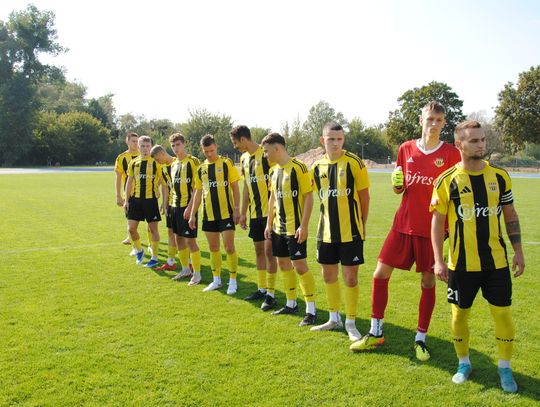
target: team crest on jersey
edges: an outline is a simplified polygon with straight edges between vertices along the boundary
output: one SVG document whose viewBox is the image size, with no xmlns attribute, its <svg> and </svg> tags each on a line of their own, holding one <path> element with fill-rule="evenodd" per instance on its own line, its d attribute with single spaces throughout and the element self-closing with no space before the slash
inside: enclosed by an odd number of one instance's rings
<svg viewBox="0 0 540 407">
<path fill-rule="evenodd" d="M 489 182 L 488 185 L 490 191 L 493 192 L 497 192 L 498 188 L 497 187 L 497 183 L 495 182 Z"/>
<path fill-rule="evenodd" d="M 437 158 L 434 162 L 435 166 L 439 168 L 443 166 L 444 164 L 444 159 L 442 158 Z"/>
<path fill-rule="evenodd" d="M 345 175 L 345 171 L 342 169 L 340 169 L 339 174 L 340 177 L 344 177 Z"/>
<path fill-rule="evenodd" d="M 221 167 L 217 167 L 219 168 L 216 168 L 216 172 L 223 172 L 223 169 Z"/>
</svg>

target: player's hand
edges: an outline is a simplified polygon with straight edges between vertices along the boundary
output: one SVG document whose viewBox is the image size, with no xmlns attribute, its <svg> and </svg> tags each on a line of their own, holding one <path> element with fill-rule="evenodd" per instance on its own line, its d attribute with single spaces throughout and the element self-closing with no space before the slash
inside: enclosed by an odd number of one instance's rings
<svg viewBox="0 0 540 407">
<path fill-rule="evenodd" d="M 524 271 L 525 265 L 524 257 L 522 252 L 516 252 L 513 258 L 512 265 L 512 270 L 514 273 L 514 277 L 518 277 L 522 275 Z"/>
<path fill-rule="evenodd" d="M 164 202 L 160 207 L 160 212 L 163 216 L 164 215 L 166 214 L 166 208 Z"/>
<path fill-rule="evenodd" d="M 271 240 L 272 234 L 272 229 L 268 226 L 266 226 L 264 233 L 265 239 L 270 240 Z"/>
<path fill-rule="evenodd" d="M 189 221 L 191 212 L 191 207 L 188 206 L 184 211 L 183 215 L 183 219 Z"/>
<path fill-rule="evenodd" d="M 434 266 L 434 273 L 436 277 L 440 280 L 445 282 L 448 283 L 448 269 L 447 264 L 443 262 L 439 263 L 436 262 Z"/>
<path fill-rule="evenodd" d="M 308 236 L 308 232 L 307 228 L 302 228 L 302 226 L 301 226 L 296 230 L 295 237 L 296 239 L 298 244 L 301 244 L 306 241 Z"/>
<path fill-rule="evenodd" d="M 239 223 L 240 219 L 240 214 L 239 209 L 235 208 L 233 211 L 233 220 L 236 226 Z"/>
<path fill-rule="evenodd" d="M 116 198 L 116 202 L 119 207 L 123 207 L 125 202 L 124 203 L 124 199 L 121 196 L 117 196 Z"/>
<path fill-rule="evenodd" d="M 240 217 L 239 224 L 242 229 L 245 230 L 247 229 L 247 216 L 245 215 L 241 215 Z"/>
<path fill-rule="evenodd" d="M 196 223 L 195 221 L 195 217 L 191 216 L 189 218 L 188 224 L 190 228 L 190 229 L 195 230 Z"/>
<path fill-rule="evenodd" d="M 398 189 L 402 188 L 404 184 L 404 175 L 401 166 L 397 166 L 392 173 L 391 178 L 392 186 Z"/>
</svg>

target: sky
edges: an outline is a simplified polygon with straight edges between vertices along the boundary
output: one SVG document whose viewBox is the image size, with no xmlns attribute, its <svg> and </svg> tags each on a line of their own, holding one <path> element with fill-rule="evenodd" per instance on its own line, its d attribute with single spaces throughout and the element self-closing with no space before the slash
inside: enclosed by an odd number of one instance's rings
<svg viewBox="0 0 540 407">
<path fill-rule="evenodd" d="M 517 83 L 519 73 L 540 64 L 540 0 L 459 0 L 451 1 L 275 0 L 271 1 L 241 0 L 66 1 L 62 0 L 33 0 L 38 9 L 54 11 L 59 43 L 70 50 L 46 62 L 66 68 L 67 79 L 79 81 L 87 87 L 87 98 L 113 93 L 117 115 L 131 113 L 151 119 L 163 118 L 178 122 L 187 121 L 190 111 L 203 107 L 211 112 L 230 115 L 235 123 L 264 127 L 278 132 L 286 121 L 305 120 L 311 106 L 323 99 L 348 119 L 359 118 L 368 125 L 382 123 L 388 119 L 388 113 L 398 107 L 397 99 L 406 91 L 436 81 L 447 83 L 464 102 L 463 113 L 483 111 L 490 117 L 498 103 L 497 96 L 507 82 Z M 29 2 L 21 0 L 1 0 L 0 19 L 6 21 L 11 11 L 24 9 Z"/>
</svg>

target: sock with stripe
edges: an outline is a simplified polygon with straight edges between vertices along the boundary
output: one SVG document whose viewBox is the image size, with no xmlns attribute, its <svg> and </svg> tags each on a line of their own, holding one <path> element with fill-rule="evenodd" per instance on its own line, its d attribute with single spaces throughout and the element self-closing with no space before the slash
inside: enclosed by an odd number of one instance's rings
<svg viewBox="0 0 540 407">
<path fill-rule="evenodd" d="M 236 252 L 231 253 L 233 254 L 227 254 L 227 263 L 229 270 L 230 275 L 230 279 L 232 279 L 236 280 L 237 276 L 238 262 L 238 257 Z"/>
<path fill-rule="evenodd" d="M 358 300 L 358 296 L 359 292 L 358 283 L 354 287 L 350 287 L 345 284 L 345 305 L 346 319 L 354 321 L 356 319 Z"/>
<path fill-rule="evenodd" d="M 216 252 L 211 252 L 210 255 L 212 275 L 215 277 L 220 277 L 221 275 L 222 258 L 220 250 Z"/>
<path fill-rule="evenodd" d="M 193 269 L 194 272 L 200 272 L 201 262 L 201 254 L 200 250 L 199 250 L 195 252 L 191 252 L 191 262 Z"/>
</svg>

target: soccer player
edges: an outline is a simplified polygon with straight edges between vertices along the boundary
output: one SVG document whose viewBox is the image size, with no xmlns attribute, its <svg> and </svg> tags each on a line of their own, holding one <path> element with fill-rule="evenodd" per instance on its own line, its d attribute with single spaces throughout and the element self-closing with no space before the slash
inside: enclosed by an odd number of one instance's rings
<svg viewBox="0 0 540 407">
<path fill-rule="evenodd" d="M 252 240 L 255 248 L 258 285 L 258 290 L 244 299 L 249 301 L 264 299 L 260 309 L 267 311 L 275 307 L 275 287 L 277 268 L 277 262 L 272 253 L 272 245 L 271 240 L 265 240 L 264 231 L 267 223 L 269 194 L 268 182 L 272 164 L 265 156 L 262 146 L 252 140 L 249 128 L 243 124 L 233 128 L 230 133 L 231 142 L 236 149 L 243 153 L 240 159 L 241 174 L 244 184 L 240 219 L 239 223 L 241 228 L 247 229 L 247 212 L 249 207 L 250 220 L 249 227 L 249 236 Z"/>
<path fill-rule="evenodd" d="M 316 320 L 315 293 L 315 281 L 313 275 L 309 270 L 306 259 L 307 255 L 306 243 L 308 235 L 309 220 L 313 206 L 312 185 L 308 169 L 304 163 L 288 155 L 284 137 L 277 133 L 271 133 L 263 138 L 262 145 L 268 160 L 276 164 L 270 180 L 270 194 L 267 223 L 265 230 L 265 237 L 272 240 L 272 251 L 274 256 L 278 258 L 278 263 L 284 278 L 284 284 L 287 301 L 286 305 L 272 314 L 277 315 L 296 314 L 298 310 L 296 299 L 296 273 L 298 273 L 306 305 L 306 313 L 299 326 L 313 325 Z"/>
<path fill-rule="evenodd" d="M 396 213 L 392 227 L 382 247 L 373 277 L 372 290 L 372 310 L 370 332 L 359 341 L 352 344 L 350 350 L 357 351 L 372 349 L 384 343 L 383 326 L 384 313 L 388 302 L 388 284 L 394 268 L 409 270 L 416 262 L 416 272 L 421 274 L 421 293 L 419 302 L 417 331 L 414 341 L 415 354 L 418 360 L 425 361 L 430 358 L 430 353 L 426 345 L 426 337 L 435 303 L 435 277 L 433 273 L 434 260 L 430 236 L 430 222 L 429 205 L 434 182 L 441 173 L 455 164 L 460 160 L 459 151 L 451 145 L 440 140 L 440 134 L 445 124 L 445 109 L 440 103 L 431 101 L 423 107 L 419 118 L 422 129 L 421 138 L 404 142 L 399 148 L 396 166 L 391 178 L 394 192 L 402 195 L 401 203 Z"/>
<path fill-rule="evenodd" d="M 165 215 L 166 219 L 166 225 L 168 233 L 168 257 L 166 262 L 155 269 L 159 271 L 170 270 L 176 270 L 176 264 L 175 259 L 177 251 L 177 246 L 172 227 L 171 212 L 171 202 L 172 196 L 171 191 L 173 182 L 171 176 L 171 166 L 174 160 L 161 145 L 154 145 L 151 150 L 150 155 L 159 164 L 161 169 L 163 182 L 162 183 L 162 188 L 168 188 L 168 203 L 166 211 L 165 208 L 164 201 L 161 207 L 161 213 Z"/>
<path fill-rule="evenodd" d="M 126 196 L 129 197 L 124 204 L 128 219 L 128 229 L 132 243 L 137 250 L 136 257 L 136 264 L 141 264 L 143 259 L 144 252 L 142 248 L 138 231 L 138 225 L 140 221 L 146 220 L 152 236 L 151 246 L 152 248 L 152 257 L 144 266 L 150 268 L 155 267 L 158 263 L 157 257 L 160 239 L 158 227 L 158 223 L 161 219 L 158 202 L 158 190 L 159 186 L 162 181 L 162 174 L 158 164 L 154 159 L 150 157 L 150 153 L 152 146 L 152 139 L 148 136 L 141 136 L 138 141 L 140 156 L 131 161 L 128 167 L 128 178 L 126 184 Z M 166 207 L 167 206 L 168 196 L 167 188 L 163 189 L 163 199 Z"/>
<path fill-rule="evenodd" d="M 115 170 L 116 178 L 115 182 L 116 198 L 116 202 L 118 206 L 123 208 L 125 201 L 124 193 L 125 191 L 125 186 L 127 179 L 127 171 L 130 161 L 137 157 L 139 155 L 138 140 L 139 137 L 137 133 L 131 132 L 126 134 L 125 141 L 129 149 L 118 155 L 115 161 Z M 121 242 L 126 245 L 130 244 L 130 240 L 129 236 Z M 136 251 L 134 247 L 132 254 L 135 255 Z"/>
<path fill-rule="evenodd" d="M 329 309 L 329 320 L 324 324 L 312 327 L 311 331 L 324 331 L 344 328 L 339 314 L 340 304 L 340 288 L 338 277 L 340 262 L 345 286 L 345 308 L 346 314 L 345 329 L 351 341 L 357 341 L 362 338 L 355 324 L 358 300 L 358 266 L 364 263 L 363 252 L 363 244 L 369 207 L 369 182 L 367 169 L 362 160 L 355 155 L 342 149 L 345 139 L 343 127 L 334 121 L 324 125 L 320 141 L 327 153 L 312 165 L 312 177 L 320 198 L 320 215 L 317 238 L 317 260 L 321 265 Z"/>
<path fill-rule="evenodd" d="M 519 219 L 513 204 L 512 183 L 507 171 L 483 160 L 486 152 L 486 137 L 478 121 L 464 121 L 455 128 L 455 144 L 461 154 L 461 162 L 440 175 L 435 186 L 430 208 L 433 212 L 431 233 L 435 260 L 435 274 L 439 279 L 448 283 L 448 301 L 451 305 L 452 313 L 451 329 L 455 348 L 459 362 L 457 371 L 451 380 L 458 385 L 467 380 L 472 371 L 469 355 L 469 333 L 468 320 L 473 302 L 479 290 L 487 301 L 495 323 L 495 336 L 499 353 L 498 370 L 502 389 L 507 392 L 515 393 L 518 389 L 510 367 L 515 331 L 511 310 L 512 284 L 506 248 L 500 225 L 500 216 L 502 212 L 509 240 L 514 250 L 512 269 L 516 278 L 523 274 L 525 265 L 522 249 Z M 449 242 L 449 252 L 448 265 L 443 262 L 443 247 L 446 220 L 448 222 Z"/>
<path fill-rule="evenodd" d="M 172 279 L 177 280 L 192 277 L 188 285 L 193 286 L 199 284 L 201 280 L 200 266 L 201 264 L 201 255 L 199 247 L 196 240 L 197 234 L 197 212 L 195 215 L 195 224 L 194 228 L 190 228 L 188 222 L 192 207 L 195 179 L 195 175 L 200 164 L 199 159 L 185 152 L 185 139 L 183 135 L 179 133 L 174 133 L 168 138 L 176 158 L 172 163 L 171 170 L 172 185 L 171 192 L 171 223 L 179 254 L 179 258 L 183 269 Z M 189 267 L 190 258 L 192 263 L 193 273 Z"/>
<path fill-rule="evenodd" d="M 203 221 L 202 228 L 207 238 L 210 251 L 213 281 L 202 290 L 206 292 L 221 289 L 221 270 L 222 258 L 220 250 L 220 234 L 227 256 L 227 260 L 230 276 L 227 294 L 232 295 L 237 292 L 237 277 L 238 259 L 234 244 L 235 226 L 238 222 L 240 217 L 239 205 L 240 201 L 238 182 L 240 178 L 236 168 L 231 159 L 218 155 L 218 147 L 213 136 L 208 134 L 201 138 L 200 147 L 206 159 L 199 167 L 195 175 L 195 188 L 189 220 L 189 228 L 196 229 L 197 212 L 202 200 L 203 210 Z"/>
</svg>

